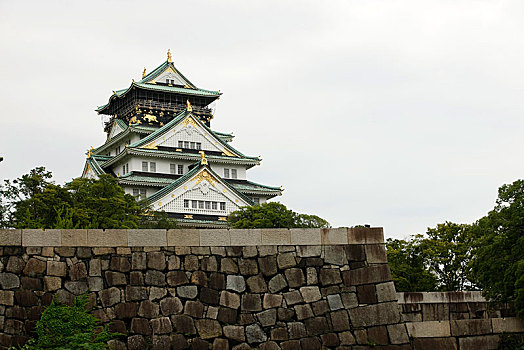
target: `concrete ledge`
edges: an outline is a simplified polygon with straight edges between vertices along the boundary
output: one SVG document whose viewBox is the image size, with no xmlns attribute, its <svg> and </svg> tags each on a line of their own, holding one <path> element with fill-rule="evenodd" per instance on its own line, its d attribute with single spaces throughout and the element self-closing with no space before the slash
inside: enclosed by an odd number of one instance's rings
<svg viewBox="0 0 524 350">
<path fill-rule="evenodd" d="M 511 333 L 524 332 L 524 322 L 517 318 L 491 318 L 493 333 Z"/>
<path fill-rule="evenodd" d="M 261 245 L 291 245 L 291 233 L 289 229 L 261 229 Z"/>
<path fill-rule="evenodd" d="M 231 239 L 230 234 L 228 229 L 209 229 L 205 230 L 200 230 L 200 246 L 231 246 Z"/>
<path fill-rule="evenodd" d="M 232 246 L 252 246 L 261 245 L 262 239 L 262 234 L 261 229 L 230 229 L 229 232 Z"/>
<path fill-rule="evenodd" d="M 397 293 L 397 297 L 399 304 L 433 304 L 442 303 L 444 304 L 455 303 L 488 302 L 482 295 L 482 291 L 461 291 L 459 292 L 401 292 Z"/>
<path fill-rule="evenodd" d="M 132 247 L 133 246 L 167 246 L 168 242 L 167 237 L 167 230 L 163 229 L 132 229 L 128 230 L 127 229 L 128 246 Z"/>
<path fill-rule="evenodd" d="M 183 229 L 159 229 L 78 229 L 48 230 L 34 229 L 12 230 L 0 230 L 0 245 L 7 246 L 24 246 L 109 247 L 144 246 L 229 246 L 300 245 L 307 246 L 360 244 L 371 245 L 365 249 L 371 263 L 385 263 L 383 232 L 382 228 L 333 228 L 327 229 L 305 228 L 241 229 Z"/>
<path fill-rule="evenodd" d="M 32 246 L 42 247 L 45 246 L 62 246 L 61 235 L 61 230 L 57 230 L 51 229 L 52 230 L 30 229 L 22 230 L 22 245 L 27 247 Z"/>
<path fill-rule="evenodd" d="M 200 233 L 198 229 L 171 229 L 167 231 L 167 246 L 200 246 Z"/>
<path fill-rule="evenodd" d="M 76 247 L 77 246 L 87 246 L 87 229 L 61 229 L 61 238 L 62 246 Z"/>
<path fill-rule="evenodd" d="M 348 244 L 385 244 L 384 237 L 383 228 L 379 227 L 374 228 L 360 227 L 355 228 L 348 228 Z"/>
<path fill-rule="evenodd" d="M 14 229 L 0 229 L 0 245 L 5 246 L 20 246 L 22 243 L 22 230 Z"/>
<path fill-rule="evenodd" d="M 321 229 L 321 244 L 328 245 L 348 245 L 348 228 L 339 228 Z"/>
<path fill-rule="evenodd" d="M 121 229 L 109 229 L 105 230 L 99 229 L 89 229 L 87 234 L 88 242 L 88 246 L 93 247 L 124 247 L 128 246 L 128 239 L 127 230 Z"/>
<path fill-rule="evenodd" d="M 422 322 L 407 322 L 406 325 L 409 336 L 413 338 L 428 338 L 447 337 L 451 337 L 450 325 L 449 321 L 426 321 Z"/>
</svg>

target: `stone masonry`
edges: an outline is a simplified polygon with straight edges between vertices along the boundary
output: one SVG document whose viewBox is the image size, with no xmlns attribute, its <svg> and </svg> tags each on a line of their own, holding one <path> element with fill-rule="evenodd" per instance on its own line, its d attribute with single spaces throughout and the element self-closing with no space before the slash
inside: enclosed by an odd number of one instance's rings
<svg viewBox="0 0 524 350">
<path fill-rule="evenodd" d="M 87 292 L 95 308 L 93 314 L 115 331 L 126 335 L 110 343 L 114 349 L 364 349 L 398 349 L 468 349 L 470 344 L 477 346 L 479 335 L 495 337 L 493 330 L 523 332 L 517 320 L 474 324 L 475 333 L 470 337 L 471 329 L 459 322 L 448 327 L 420 322 L 403 322 L 385 252 L 382 228 L 339 228 L 334 229 L 201 230 L 193 229 L 161 230 L 0 230 L 0 349 L 22 344 L 30 337 L 42 312 L 55 296 L 61 302 L 70 304 L 77 295 Z M 484 338 L 495 345 L 499 338 Z"/>
</svg>

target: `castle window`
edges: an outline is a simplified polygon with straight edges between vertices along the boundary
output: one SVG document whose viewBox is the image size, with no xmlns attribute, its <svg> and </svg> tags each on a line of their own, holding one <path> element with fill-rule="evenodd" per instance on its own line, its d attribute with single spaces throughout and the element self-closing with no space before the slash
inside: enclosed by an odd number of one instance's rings
<svg viewBox="0 0 524 350">
<path fill-rule="evenodd" d="M 197 150 L 201 150 L 201 143 L 197 142 L 196 144 L 196 148 Z"/>
<path fill-rule="evenodd" d="M 229 170 L 230 169 L 224 168 L 224 178 L 229 178 L 230 175 Z"/>
<path fill-rule="evenodd" d="M 140 199 L 145 199 L 146 197 L 146 193 L 147 195 L 146 189 L 140 189 Z"/>
<path fill-rule="evenodd" d="M 184 148 L 184 142 L 182 141 L 178 141 L 178 147 L 180 148 Z"/>
<path fill-rule="evenodd" d="M 252 201 L 256 204 L 254 205 L 259 205 L 260 203 L 260 199 L 256 197 L 254 197 L 250 199 L 252 199 Z"/>
<path fill-rule="evenodd" d="M 144 162 L 143 160 L 142 165 L 142 171 L 144 172 L 148 172 L 148 162 Z"/>
<path fill-rule="evenodd" d="M 188 141 L 184 141 L 184 148 L 189 148 L 190 144 L 190 142 Z"/>
<path fill-rule="evenodd" d="M 189 208 L 189 203 L 190 201 L 186 199 L 184 199 L 184 208 Z"/>
<path fill-rule="evenodd" d="M 237 169 L 231 169 L 231 178 L 233 179 L 237 179 Z"/>
<path fill-rule="evenodd" d="M 133 189 L 133 195 L 134 197 L 138 197 L 140 193 L 139 194 L 139 189 Z"/>
<path fill-rule="evenodd" d="M 150 172 L 156 172 L 156 162 L 150 162 Z"/>
<path fill-rule="evenodd" d="M 195 142 L 190 142 L 190 148 L 192 149 L 196 149 L 196 147 Z"/>
<path fill-rule="evenodd" d="M 219 203 L 215 202 L 212 202 L 212 208 L 213 210 L 217 210 L 217 204 Z"/>
<path fill-rule="evenodd" d="M 210 208 L 211 210 L 211 203 L 210 201 L 206 201 L 205 204 L 205 209 L 209 210 Z"/>
<path fill-rule="evenodd" d="M 192 200 L 192 208 L 195 209 L 196 209 L 198 205 L 198 201 L 194 200 Z"/>
<path fill-rule="evenodd" d="M 226 209 L 226 203 L 224 202 L 220 202 L 220 209 L 221 211 L 225 211 Z"/>
<path fill-rule="evenodd" d="M 198 208 L 200 209 L 204 209 L 204 201 L 198 201 Z"/>
<path fill-rule="evenodd" d="M 178 174 L 181 175 L 183 174 L 183 170 L 184 166 L 181 164 L 179 164 L 178 167 Z"/>
<path fill-rule="evenodd" d="M 176 164 L 170 164 L 170 173 L 172 174 L 176 174 Z"/>
</svg>

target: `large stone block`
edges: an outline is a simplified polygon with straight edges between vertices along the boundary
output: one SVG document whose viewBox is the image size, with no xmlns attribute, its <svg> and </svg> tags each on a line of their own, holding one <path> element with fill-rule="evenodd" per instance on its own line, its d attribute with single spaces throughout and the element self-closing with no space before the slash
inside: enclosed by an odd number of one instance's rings
<svg viewBox="0 0 524 350">
<path fill-rule="evenodd" d="M 121 300 L 121 294 L 119 289 L 115 287 L 111 287 L 111 288 L 106 289 L 99 292 L 99 297 L 103 307 L 109 307 L 114 305 L 120 302 Z"/>
<path fill-rule="evenodd" d="M 128 243 L 127 231 L 123 229 L 104 229 L 106 230 L 98 229 L 89 229 L 87 234 L 88 238 L 88 245 L 92 247 L 127 247 Z"/>
<path fill-rule="evenodd" d="M 313 228 L 291 228 L 290 231 L 290 240 L 292 245 L 318 245 L 322 244 L 321 235 L 321 229 Z"/>
<path fill-rule="evenodd" d="M 305 324 L 308 336 L 316 336 L 322 334 L 327 333 L 331 330 L 325 317 L 314 317 L 305 320 Z"/>
<path fill-rule="evenodd" d="M 384 244 L 384 237 L 383 228 L 379 227 L 373 228 L 358 227 L 356 228 L 348 228 L 348 244 L 380 244 L 380 243 Z"/>
<path fill-rule="evenodd" d="M 49 260 L 48 262 L 47 260 L 47 275 L 54 276 L 65 277 L 66 273 L 66 264 L 63 262 Z"/>
<path fill-rule="evenodd" d="M 366 259 L 368 263 L 387 263 L 387 258 L 386 254 L 385 245 L 383 244 L 366 244 L 365 247 Z"/>
<path fill-rule="evenodd" d="M 11 306 L 14 304 L 14 291 L 12 291 L 0 290 L 0 305 L 4 305 Z"/>
<path fill-rule="evenodd" d="M 10 273 L 0 273 L 0 286 L 2 290 L 13 289 L 19 288 L 20 284 L 20 280 L 18 276 L 16 274 Z"/>
<path fill-rule="evenodd" d="M 344 245 L 348 244 L 348 228 L 343 227 L 341 228 L 333 228 L 321 229 L 321 241 L 323 245 Z"/>
<path fill-rule="evenodd" d="M 467 319 L 465 320 L 454 320 L 450 321 L 451 327 L 451 334 L 454 336 L 477 335 L 488 334 L 492 333 L 491 323 L 491 319 Z"/>
<path fill-rule="evenodd" d="M 407 330 L 404 324 L 396 324 L 394 325 L 388 325 L 387 328 L 388 334 L 392 344 L 402 344 L 409 343 L 409 338 L 407 332 Z"/>
<path fill-rule="evenodd" d="M 304 301 L 307 303 L 309 303 L 317 301 L 321 299 L 321 294 L 319 289 L 318 286 L 310 286 L 306 287 L 302 287 L 300 288 L 300 292 Z"/>
<path fill-rule="evenodd" d="M 267 336 L 261 327 L 257 324 L 247 325 L 245 330 L 246 334 L 247 342 L 250 344 L 257 343 L 261 343 L 266 341 L 267 340 Z"/>
<path fill-rule="evenodd" d="M 499 349 L 499 345 L 500 339 L 499 335 L 486 335 L 484 336 L 477 336 L 460 338 L 458 339 L 459 343 L 459 349 L 464 350 L 468 350 L 491 349 Z"/>
<path fill-rule="evenodd" d="M 0 229 L 0 246 L 18 246 L 22 245 L 22 230 L 14 229 Z"/>
<path fill-rule="evenodd" d="M 338 268 L 334 269 L 328 268 L 321 268 L 319 274 L 319 279 L 322 286 L 326 286 L 330 285 L 339 284 L 342 282 L 340 271 Z"/>
<path fill-rule="evenodd" d="M 33 246 L 37 247 L 50 246 L 61 246 L 61 234 L 60 230 L 51 229 L 47 230 L 35 229 L 23 229 L 22 232 L 22 246 L 29 247 Z"/>
<path fill-rule="evenodd" d="M 347 259 L 344 247 L 340 245 L 329 245 L 323 247 L 323 252 L 322 257 L 326 264 L 331 264 L 340 266 L 348 264 L 348 259 Z"/>
<path fill-rule="evenodd" d="M 418 338 L 441 337 L 447 337 L 451 336 L 450 325 L 450 321 L 426 321 L 422 322 L 410 322 L 406 323 L 406 326 L 409 336 L 413 338 Z"/>
<path fill-rule="evenodd" d="M 226 291 L 222 291 L 220 294 L 220 302 L 219 300 L 220 305 L 233 309 L 238 309 L 240 306 L 240 297 L 238 294 Z"/>
<path fill-rule="evenodd" d="M 135 246 L 144 246 L 151 247 L 149 246 L 160 247 L 168 245 L 167 234 L 167 230 L 163 229 L 127 229 L 128 242 L 128 246 L 132 247 Z"/>
<path fill-rule="evenodd" d="M 199 336 L 203 339 L 209 339 L 219 337 L 222 335 L 222 329 L 219 322 L 215 320 L 205 319 L 200 319 L 195 321 Z"/>
<path fill-rule="evenodd" d="M 413 349 L 416 350 L 457 350 L 457 344 L 455 338 L 451 338 L 415 338 L 413 342 Z M 483 349 L 482 347 L 478 349 Z"/>
<path fill-rule="evenodd" d="M 62 246 L 67 247 L 76 247 L 87 246 L 88 242 L 87 237 L 87 229 L 61 229 L 61 240 Z"/>
<path fill-rule="evenodd" d="M 383 282 L 388 282 L 392 280 L 391 272 L 387 264 L 381 264 L 352 270 L 342 271 L 345 286 L 352 286 L 364 284 L 371 284 Z"/>
<path fill-rule="evenodd" d="M 152 329 L 154 334 L 168 334 L 172 332 L 172 327 L 170 319 L 167 317 L 159 317 L 161 318 L 152 319 L 151 322 Z M 168 339 L 167 345 L 169 346 L 169 341 Z"/>
<path fill-rule="evenodd" d="M 244 327 L 240 326 L 224 326 L 223 329 L 224 336 L 229 339 L 234 340 L 238 342 L 242 342 L 245 341 L 245 336 Z"/>
<path fill-rule="evenodd" d="M 172 246 L 178 247 L 195 246 L 200 246 L 200 231 L 197 229 L 169 229 L 167 232 L 167 245 L 171 247 Z"/>
<path fill-rule="evenodd" d="M 276 293 L 282 290 L 288 286 L 286 281 L 284 277 L 280 274 L 278 274 L 270 280 L 268 284 L 269 290 L 272 293 Z"/>
<path fill-rule="evenodd" d="M 524 332 L 524 322 L 518 318 L 491 318 L 493 333 L 511 333 Z"/>
<path fill-rule="evenodd" d="M 285 276 L 288 282 L 289 287 L 294 288 L 300 287 L 304 285 L 305 283 L 305 278 L 301 268 L 289 268 L 284 271 Z"/>
<path fill-rule="evenodd" d="M 175 331 L 182 334 L 196 334 L 196 330 L 193 319 L 190 317 L 186 315 L 175 315 L 170 317 L 173 324 Z"/>
<path fill-rule="evenodd" d="M 169 297 L 160 301 L 160 308 L 163 315 L 167 315 L 178 314 L 182 313 L 183 309 L 183 307 L 182 303 L 179 298 L 175 297 Z"/>
<path fill-rule="evenodd" d="M 351 309 L 349 311 L 351 321 L 354 327 L 363 327 L 398 323 L 400 320 L 400 314 L 398 306 L 396 302 L 391 302 L 389 303 L 384 303 L 364 306 Z"/>
<path fill-rule="evenodd" d="M 232 246 L 256 246 L 261 245 L 262 239 L 262 234 L 260 229 L 229 229 L 230 237 Z"/>
<path fill-rule="evenodd" d="M 291 245 L 291 234 L 289 229 L 261 229 L 261 245 Z"/>
<path fill-rule="evenodd" d="M 228 229 L 200 229 L 200 246 L 231 246 L 231 239 L 230 234 Z"/>
<path fill-rule="evenodd" d="M 246 287 L 246 283 L 243 276 L 227 275 L 226 289 L 241 293 L 241 292 L 245 291 Z"/>
</svg>

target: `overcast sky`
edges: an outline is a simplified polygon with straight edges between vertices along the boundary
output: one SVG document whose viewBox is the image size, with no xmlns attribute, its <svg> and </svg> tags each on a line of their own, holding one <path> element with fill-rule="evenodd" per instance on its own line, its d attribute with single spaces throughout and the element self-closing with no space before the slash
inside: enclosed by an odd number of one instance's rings
<svg viewBox="0 0 524 350">
<path fill-rule="evenodd" d="M 247 172 L 250 180 L 286 189 L 279 200 L 295 211 L 316 214 L 338 227 L 365 224 L 384 227 L 387 237 L 406 237 L 446 221 L 471 223 L 493 208 L 498 186 L 524 177 L 523 151 L 524 1 L 508 1 L 260 1 L 36 1 L 0 1 L 1 122 L 0 153 L 0 178 L 15 178 L 42 164 L 52 171 L 58 184 L 81 175 L 87 148 L 101 145 L 105 139 L 100 118 L 93 109 L 106 103 L 113 90 L 129 87 L 132 79 L 139 79 L 144 66 L 150 71 L 165 60 L 168 47 L 173 53 L 174 65 L 200 88 L 223 91 L 212 125 L 215 130 L 235 133 L 234 147 L 246 154 L 263 157 L 262 165 Z"/>
</svg>

